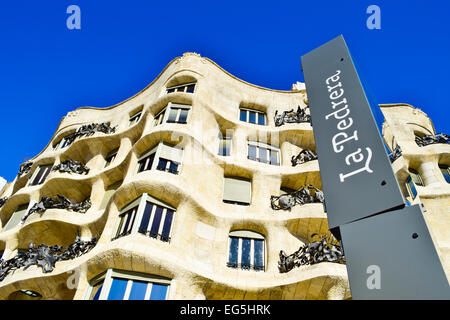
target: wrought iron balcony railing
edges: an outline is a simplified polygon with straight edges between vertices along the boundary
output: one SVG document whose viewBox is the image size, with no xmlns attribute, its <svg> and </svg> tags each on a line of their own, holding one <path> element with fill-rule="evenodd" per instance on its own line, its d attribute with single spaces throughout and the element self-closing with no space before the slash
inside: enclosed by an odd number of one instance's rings
<svg viewBox="0 0 450 320">
<path fill-rule="evenodd" d="M 278 110 L 276 110 L 274 118 L 274 122 L 276 127 L 282 126 L 283 125 L 287 123 L 296 123 L 311 122 L 311 116 L 308 114 L 306 114 L 306 110 L 310 107 L 306 106 L 303 110 L 300 105 L 298 108 L 296 112 L 294 112 L 294 109 L 288 110 L 290 111 L 285 111 L 280 114 L 278 114 Z"/>
<path fill-rule="evenodd" d="M 279 196 L 271 196 L 271 206 L 273 210 L 286 210 L 290 211 L 292 207 L 293 207 L 297 204 L 303 205 L 309 203 L 324 203 L 324 196 L 323 192 L 319 189 L 309 184 L 303 186 L 296 191 Z"/>
<path fill-rule="evenodd" d="M 342 247 L 339 242 L 330 232 L 325 235 L 311 234 L 311 240 L 315 237 L 319 237 L 319 239 L 311 242 L 302 246 L 295 252 L 287 256 L 282 249 L 279 254 L 280 260 L 278 263 L 279 273 L 285 273 L 290 271 L 295 267 L 299 267 L 305 265 L 311 265 L 323 262 L 332 262 L 345 264 L 345 256 Z"/>
<path fill-rule="evenodd" d="M 432 135 L 426 135 L 422 137 L 416 136 L 415 135 L 415 140 L 416 144 L 420 147 L 423 147 L 432 144 L 450 144 L 450 136 L 446 134 L 442 133 L 438 133 L 440 134 Z"/>
<path fill-rule="evenodd" d="M 0 259 L 0 282 L 12 271 L 22 268 L 24 270 L 33 265 L 41 267 L 43 273 L 53 272 L 56 262 L 74 259 L 90 251 L 97 243 L 97 237 L 94 237 L 86 241 L 82 240 L 77 234 L 75 241 L 65 249 L 60 245 L 49 246 L 41 244 L 36 247 L 34 243 L 30 243 L 27 251 L 19 251 L 17 255 L 11 259 L 7 260 Z"/>
</svg>

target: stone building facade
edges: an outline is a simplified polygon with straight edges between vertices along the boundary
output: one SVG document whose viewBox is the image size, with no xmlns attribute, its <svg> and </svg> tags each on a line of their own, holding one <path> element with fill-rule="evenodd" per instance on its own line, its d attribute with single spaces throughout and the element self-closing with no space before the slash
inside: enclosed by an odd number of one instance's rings
<svg viewBox="0 0 450 320">
<path fill-rule="evenodd" d="M 181 57 L 172 60 L 154 81 L 139 93 L 125 101 L 107 108 L 82 107 L 63 118 L 50 142 L 40 154 L 21 166 L 17 178 L 6 186 L 0 199 L 0 248 L 3 252 L 0 274 L 0 299 L 319 299 L 351 299 L 345 263 L 332 258 L 311 262 L 312 255 L 300 250 L 328 231 L 327 217 L 321 199 L 321 183 L 318 162 L 314 157 L 315 146 L 304 86 L 297 84 L 289 92 L 267 89 L 239 80 L 210 60 L 194 53 L 186 53 Z M 411 134 L 435 134 L 431 121 L 422 112 L 407 105 L 382 105 L 386 119 L 383 132 L 388 148 L 401 145 L 402 155 L 393 162 L 393 168 L 410 203 L 423 202 L 429 213 L 427 220 L 432 228 L 442 257 L 448 271 L 450 187 L 442 169 L 450 164 L 449 146 L 444 144 L 417 147 Z M 423 181 L 423 186 L 417 186 L 412 200 L 409 168 L 416 170 Z M 291 254 L 298 252 L 310 260 L 294 266 Z"/>
</svg>

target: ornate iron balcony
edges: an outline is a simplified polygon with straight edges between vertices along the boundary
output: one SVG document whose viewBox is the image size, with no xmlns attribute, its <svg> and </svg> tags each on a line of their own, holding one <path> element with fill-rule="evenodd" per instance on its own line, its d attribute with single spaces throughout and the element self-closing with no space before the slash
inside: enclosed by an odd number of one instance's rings
<svg viewBox="0 0 450 320">
<path fill-rule="evenodd" d="M 296 156 L 292 156 L 291 161 L 293 167 L 299 164 L 305 163 L 311 161 L 316 160 L 318 159 L 317 155 L 310 150 L 308 149 L 304 149 Z"/>
<path fill-rule="evenodd" d="M 295 252 L 287 256 L 282 249 L 279 254 L 280 260 L 278 263 L 279 273 L 287 273 L 295 267 L 299 267 L 303 265 L 311 265 L 323 262 L 332 262 L 344 264 L 345 262 L 345 258 L 343 250 L 339 242 L 330 232 L 325 235 L 311 234 L 311 240 L 315 237 L 319 237 L 319 239 L 311 242 L 302 246 Z"/>
<path fill-rule="evenodd" d="M 323 192 L 319 189 L 309 184 L 303 186 L 298 190 L 290 193 L 279 196 L 271 196 L 271 206 L 273 210 L 286 210 L 290 211 L 292 207 L 293 207 L 297 204 L 303 205 L 309 203 L 324 203 L 324 196 Z"/>
<path fill-rule="evenodd" d="M 41 201 L 33 205 L 33 207 L 29 210 L 27 214 L 21 218 L 22 223 L 32 214 L 36 212 L 41 213 L 49 209 L 65 209 L 81 213 L 85 213 L 91 206 L 91 203 L 89 198 L 85 200 L 80 203 L 73 203 L 63 195 L 58 194 L 56 198 L 44 197 L 41 198 Z"/>
<path fill-rule="evenodd" d="M 83 136 L 87 137 L 92 135 L 96 132 L 102 132 L 106 134 L 114 133 L 116 127 L 111 127 L 106 123 L 91 123 L 93 124 L 85 125 L 81 126 L 77 131 L 65 137 L 65 139 L 68 145 L 72 144 L 74 140 L 78 138 Z"/>
<path fill-rule="evenodd" d="M 66 172 L 70 173 L 83 174 L 88 174 L 90 169 L 79 161 L 73 159 L 69 159 L 57 165 L 52 168 L 52 171 Z"/>
<path fill-rule="evenodd" d="M 306 110 L 310 106 L 306 106 L 303 110 L 300 105 L 295 113 L 293 108 L 292 109 L 288 111 L 284 111 L 282 114 L 278 114 L 278 110 L 276 110 L 274 118 L 274 122 L 276 127 L 282 126 L 286 123 L 296 123 L 311 122 L 311 116 L 308 114 L 306 114 Z"/>
<path fill-rule="evenodd" d="M 415 135 L 415 140 L 416 144 L 420 147 L 423 147 L 432 144 L 450 144 L 450 136 L 443 133 L 438 133 L 440 134 L 432 135 L 426 135 L 422 137 L 416 136 Z"/>
<path fill-rule="evenodd" d="M 36 247 L 33 242 L 30 243 L 27 251 L 21 252 L 11 259 L 7 260 L 0 259 L 0 282 L 12 271 L 22 268 L 24 270 L 33 265 L 40 267 L 44 273 L 50 272 L 54 269 L 56 262 L 74 259 L 90 251 L 97 244 L 97 237 L 94 237 L 87 241 L 82 241 L 78 234 L 75 241 L 65 249 L 60 245 L 49 246 L 41 244 Z"/>
<path fill-rule="evenodd" d="M 20 167 L 18 174 L 18 178 L 19 177 L 26 174 L 30 171 L 33 164 L 33 162 L 28 162 L 30 161 L 23 163 Z"/>
</svg>

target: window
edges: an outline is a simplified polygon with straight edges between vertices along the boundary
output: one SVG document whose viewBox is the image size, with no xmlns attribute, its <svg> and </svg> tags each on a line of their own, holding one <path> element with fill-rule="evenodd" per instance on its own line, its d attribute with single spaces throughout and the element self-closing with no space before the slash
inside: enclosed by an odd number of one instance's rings
<svg viewBox="0 0 450 320">
<path fill-rule="evenodd" d="M 179 163 L 176 162 L 171 160 L 165 159 L 160 157 L 156 168 L 157 170 L 169 172 L 173 174 L 178 174 L 178 167 Z"/>
<path fill-rule="evenodd" d="M 181 163 L 183 154 L 183 150 L 178 148 L 167 145 L 162 142 L 155 147 L 141 156 L 138 161 L 138 172 L 140 172 L 155 169 L 175 174 L 179 174 L 179 167 Z M 155 162 L 156 167 L 153 166 Z M 154 160 L 157 159 L 157 162 Z"/>
<path fill-rule="evenodd" d="M 119 216 L 119 220 L 117 228 L 116 235 L 113 240 L 132 233 L 139 233 L 164 242 L 170 242 L 171 238 L 171 231 L 176 209 L 145 193 L 141 197 L 135 200 L 124 208 Z"/>
<path fill-rule="evenodd" d="M 406 187 L 410 195 L 413 200 L 415 199 L 417 195 L 417 191 L 416 186 L 424 186 L 422 179 L 419 173 L 413 169 L 409 169 L 409 175 L 406 181 Z"/>
<path fill-rule="evenodd" d="M 2 231 L 6 231 L 11 229 L 20 224 L 22 218 L 27 212 L 27 211 L 29 204 L 27 203 L 28 204 L 23 204 L 17 207 L 13 214 L 11 216 L 8 221 L 4 227 Z"/>
<path fill-rule="evenodd" d="M 234 231 L 229 233 L 229 254 L 227 266 L 231 268 L 237 268 L 247 270 L 264 271 L 265 267 L 265 240 L 262 235 L 251 231 L 243 230 Z"/>
<path fill-rule="evenodd" d="M 142 114 L 142 111 L 140 111 L 134 114 L 134 115 L 130 117 L 129 122 L 129 126 L 132 126 L 138 122 Z"/>
<path fill-rule="evenodd" d="M 66 138 L 67 136 L 63 138 L 59 141 L 53 146 L 53 150 L 57 150 L 59 146 L 59 149 L 62 149 L 70 145 L 71 144 Z"/>
<path fill-rule="evenodd" d="M 110 152 L 109 152 L 105 158 L 105 168 L 109 166 L 115 159 L 117 155 L 118 149 L 118 148 L 114 150 Z"/>
<path fill-rule="evenodd" d="M 450 167 L 447 165 L 439 165 L 439 167 L 443 176 L 447 183 L 450 183 Z"/>
<path fill-rule="evenodd" d="M 248 159 L 268 164 L 280 166 L 280 160 L 279 149 L 266 144 L 261 143 L 257 142 L 249 141 L 248 144 Z"/>
<path fill-rule="evenodd" d="M 89 287 L 86 294 L 86 299 L 93 300 L 166 300 L 168 296 L 170 284 L 170 279 L 154 275 L 113 269 L 108 269 L 106 272 L 94 278 L 89 281 Z"/>
<path fill-rule="evenodd" d="M 243 178 L 237 177 L 224 177 L 223 200 L 223 202 L 231 204 L 245 205 L 249 205 L 251 202 L 251 181 Z"/>
<path fill-rule="evenodd" d="M 43 183 L 47 177 L 51 170 L 52 166 L 53 165 L 41 165 L 43 166 L 39 166 L 37 170 L 35 170 L 35 174 L 33 176 L 31 180 L 32 181 L 30 185 L 38 185 Z"/>
<path fill-rule="evenodd" d="M 250 109 L 240 108 L 240 120 L 244 122 L 261 125 L 266 125 L 266 116 L 265 112 Z"/>
<path fill-rule="evenodd" d="M 230 156 L 231 152 L 231 148 L 232 138 L 229 136 L 221 136 L 220 139 L 219 144 L 219 148 L 218 155 L 223 156 Z"/>
<path fill-rule="evenodd" d="M 194 93 L 196 83 L 187 83 L 189 84 L 184 84 L 176 86 L 173 86 L 169 88 L 167 88 L 166 92 L 167 94 L 175 92 L 179 92 Z"/>
<path fill-rule="evenodd" d="M 35 291 L 29 290 L 22 290 L 24 289 L 13 292 L 8 298 L 8 300 L 41 300 L 42 296 L 41 294 Z"/>
<path fill-rule="evenodd" d="M 191 106 L 182 104 L 177 104 L 170 102 L 167 107 L 160 112 L 156 115 L 153 121 L 153 127 L 164 123 L 171 123 L 186 124 Z"/>
<path fill-rule="evenodd" d="M 409 169 L 409 172 L 413 182 L 417 185 L 420 186 L 424 186 L 422 179 L 420 175 L 417 171 L 413 169 Z"/>
</svg>

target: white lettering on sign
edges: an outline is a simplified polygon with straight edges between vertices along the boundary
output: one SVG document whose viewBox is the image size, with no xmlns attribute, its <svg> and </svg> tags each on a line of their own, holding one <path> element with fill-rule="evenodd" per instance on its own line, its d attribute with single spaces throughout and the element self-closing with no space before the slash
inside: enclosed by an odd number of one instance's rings
<svg viewBox="0 0 450 320">
<path fill-rule="evenodd" d="M 342 153 L 345 149 L 346 143 L 352 140 L 354 141 L 358 141 L 358 130 L 350 130 L 354 123 L 353 118 L 349 116 L 351 112 L 347 99 L 343 96 L 345 91 L 340 78 L 341 70 L 337 70 L 335 74 L 327 78 L 325 81 L 329 95 L 331 106 L 333 110 L 324 117 L 327 120 L 333 119 L 337 121 L 336 127 L 338 131 L 331 139 L 332 146 L 335 153 Z M 345 158 L 346 165 L 350 167 L 349 172 L 345 173 L 341 172 L 339 175 L 340 182 L 343 183 L 348 178 L 363 172 L 372 173 L 373 171 L 370 167 L 370 162 L 372 158 L 372 150 L 368 147 L 358 148 L 355 151 L 351 150 Z"/>
</svg>

